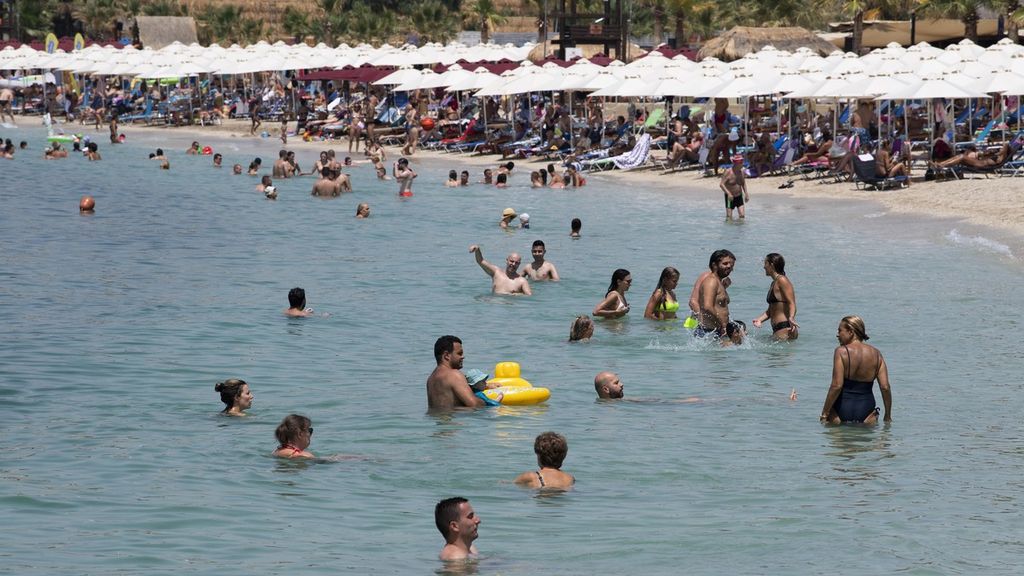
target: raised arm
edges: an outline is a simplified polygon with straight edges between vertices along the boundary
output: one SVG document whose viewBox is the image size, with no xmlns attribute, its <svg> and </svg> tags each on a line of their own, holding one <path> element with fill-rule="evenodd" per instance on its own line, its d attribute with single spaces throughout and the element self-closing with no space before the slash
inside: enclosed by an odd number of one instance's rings
<svg viewBox="0 0 1024 576">
<path fill-rule="evenodd" d="M 837 347 L 834 352 L 833 363 L 833 370 L 831 382 L 821 413 L 819 420 L 822 422 L 838 422 L 838 416 L 834 416 L 832 409 L 835 402 L 838 398 L 842 391 L 844 370 L 840 347 Z M 881 380 L 881 373 L 879 377 Z"/>
<path fill-rule="evenodd" d="M 471 245 L 468 250 L 474 254 L 477 263 L 488 275 L 493 277 L 497 270 L 496 266 L 483 259 L 481 248 L 477 245 Z"/>
<path fill-rule="evenodd" d="M 885 410 L 884 421 L 891 422 L 892 418 L 892 399 L 886 363 L 882 357 L 877 378 Z"/>
</svg>

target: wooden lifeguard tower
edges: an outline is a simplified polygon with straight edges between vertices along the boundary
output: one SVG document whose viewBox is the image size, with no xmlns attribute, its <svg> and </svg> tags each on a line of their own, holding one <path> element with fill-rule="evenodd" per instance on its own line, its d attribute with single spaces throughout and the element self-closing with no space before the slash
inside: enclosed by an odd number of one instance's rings
<svg viewBox="0 0 1024 576">
<path fill-rule="evenodd" d="M 553 14 L 559 37 L 552 41 L 558 44 L 558 58 L 566 59 L 566 49 L 582 45 L 603 45 L 605 55 L 612 56 L 623 61 L 627 60 L 628 38 L 629 32 L 628 19 L 624 14 L 625 0 L 603 0 L 601 12 L 580 13 L 577 0 L 558 0 L 559 10 Z"/>
</svg>

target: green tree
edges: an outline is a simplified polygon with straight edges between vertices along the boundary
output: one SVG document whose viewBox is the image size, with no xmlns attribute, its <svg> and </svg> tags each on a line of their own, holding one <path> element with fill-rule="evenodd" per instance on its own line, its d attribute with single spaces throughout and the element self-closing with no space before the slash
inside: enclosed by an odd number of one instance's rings
<svg viewBox="0 0 1024 576">
<path fill-rule="evenodd" d="M 17 0 L 15 7 L 20 28 L 21 40 L 42 39 L 53 29 L 53 21 L 59 10 L 66 8 L 70 13 L 70 5 L 59 3 L 55 0 Z"/>
<path fill-rule="evenodd" d="M 343 9 L 351 11 L 356 7 L 342 0 L 317 0 L 316 4 L 322 13 L 321 23 L 322 27 L 322 41 L 331 46 L 334 46 L 336 31 L 344 29 L 344 22 L 345 18 L 342 15 Z"/>
<path fill-rule="evenodd" d="M 964 36 L 977 43 L 978 37 L 977 29 L 979 18 L 979 9 L 986 5 L 982 0 L 928 0 L 921 5 L 921 12 L 927 16 L 939 18 L 948 18 L 960 20 L 964 26 Z"/>
<path fill-rule="evenodd" d="M 377 6 L 371 7 L 364 3 L 359 2 L 352 5 L 351 9 L 345 15 L 343 20 L 346 39 L 353 43 L 366 42 L 385 42 L 397 32 L 398 22 L 394 12 L 390 11 L 381 11 Z"/>
<path fill-rule="evenodd" d="M 105 39 L 114 35 L 115 25 L 120 10 L 113 0 L 86 0 L 74 8 L 74 16 L 83 23 L 85 35 L 95 39 Z"/>
<path fill-rule="evenodd" d="M 293 6 L 287 6 L 282 14 L 282 20 L 281 24 L 284 31 L 296 41 L 300 41 L 308 35 L 314 34 L 314 28 L 311 21 L 310 15 L 306 12 Z"/>
<path fill-rule="evenodd" d="M 412 6 L 409 19 L 421 40 L 428 42 L 440 42 L 444 43 L 452 39 L 457 32 L 458 22 L 454 14 L 439 0 L 421 0 Z"/>
<path fill-rule="evenodd" d="M 149 16 L 188 16 L 188 7 L 175 0 L 144 0 L 141 7 L 141 11 L 135 13 Z"/>
<path fill-rule="evenodd" d="M 477 0 L 472 6 L 472 14 L 476 21 L 480 25 L 481 43 L 485 44 L 490 41 L 490 35 L 493 28 L 505 22 L 505 17 L 500 13 L 492 0 Z"/>
<path fill-rule="evenodd" d="M 244 10 L 241 6 L 230 4 L 223 4 L 217 5 L 211 4 L 201 12 L 197 19 L 200 20 L 204 43 L 216 42 L 221 43 L 244 42 L 241 35 L 244 18 L 243 19 Z"/>
</svg>

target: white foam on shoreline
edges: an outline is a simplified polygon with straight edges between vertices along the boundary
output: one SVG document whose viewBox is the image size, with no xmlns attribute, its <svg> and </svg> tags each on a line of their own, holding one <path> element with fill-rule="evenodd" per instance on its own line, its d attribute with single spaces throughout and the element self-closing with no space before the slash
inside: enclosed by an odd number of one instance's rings
<svg viewBox="0 0 1024 576">
<path fill-rule="evenodd" d="M 996 253 L 1011 258 L 1015 258 L 1009 246 L 994 240 L 981 236 L 967 236 L 960 233 L 957 229 L 952 229 L 946 236 L 947 239 L 955 244 L 976 248 L 982 251 Z"/>
</svg>

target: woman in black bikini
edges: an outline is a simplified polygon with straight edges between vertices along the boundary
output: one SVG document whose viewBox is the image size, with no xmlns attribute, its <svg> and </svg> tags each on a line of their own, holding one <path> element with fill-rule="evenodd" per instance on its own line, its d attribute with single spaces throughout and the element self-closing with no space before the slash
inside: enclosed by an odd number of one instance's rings
<svg viewBox="0 0 1024 576">
<path fill-rule="evenodd" d="M 554 432 L 546 432 L 541 434 L 535 439 L 534 450 L 537 456 L 538 470 L 525 472 L 519 475 L 513 482 L 530 488 L 569 489 L 574 485 L 575 480 L 573 476 L 560 470 L 563 461 L 567 454 L 568 448 L 566 438 Z"/>
<path fill-rule="evenodd" d="M 832 381 L 820 417 L 820 421 L 835 424 L 847 422 L 860 422 L 871 425 L 877 422 L 879 413 L 872 390 L 874 380 L 878 381 L 885 409 L 884 422 L 891 422 L 892 399 L 886 363 L 880 352 L 874 347 L 865 343 L 868 337 L 863 319 L 857 316 L 846 316 L 839 323 L 837 337 L 840 344 L 834 351 Z"/>
<path fill-rule="evenodd" d="M 782 255 L 777 253 L 771 253 L 766 256 L 764 263 L 765 274 L 773 280 L 768 292 L 766 300 L 768 305 L 766 312 L 753 320 L 753 325 L 759 328 L 764 321 L 770 321 L 773 333 L 773 338 L 777 340 L 794 340 L 798 338 L 798 325 L 795 320 L 797 309 L 795 293 L 792 283 L 785 274 L 785 261 Z"/>
<path fill-rule="evenodd" d="M 307 450 L 310 444 L 313 431 L 310 419 L 302 415 L 292 414 L 284 418 L 275 431 L 275 435 L 279 443 L 279 447 L 273 452 L 272 456 L 284 458 L 314 458 L 315 456 Z"/>
</svg>

